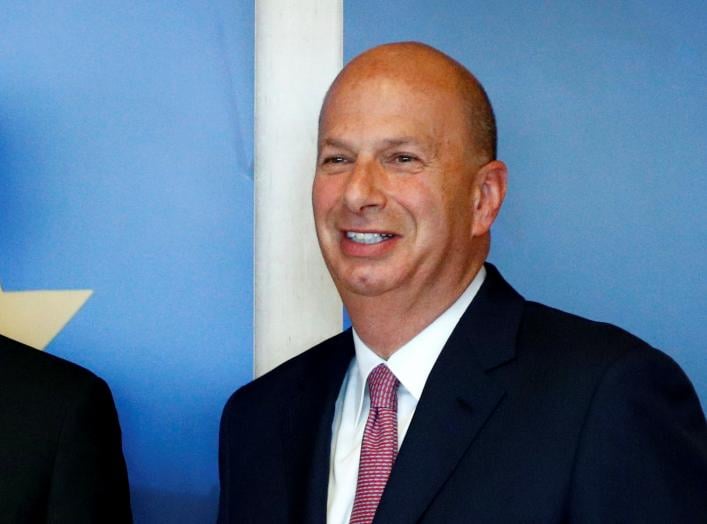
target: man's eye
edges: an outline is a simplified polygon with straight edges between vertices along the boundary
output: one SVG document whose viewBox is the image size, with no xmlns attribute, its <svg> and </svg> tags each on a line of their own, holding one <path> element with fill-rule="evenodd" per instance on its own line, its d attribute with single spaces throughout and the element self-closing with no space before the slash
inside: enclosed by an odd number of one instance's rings
<svg viewBox="0 0 707 524">
<path fill-rule="evenodd" d="M 411 155 L 405 154 L 399 154 L 395 156 L 395 161 L 399 163 L 408 163 L 417 160 L 417 158 Z"/>
<path fill-rule="evenodd" d="M 323 164 L 341 164 L 346 162 L 346 158 L 342 156 L 329 156 L 324 159 Z"/>
</svg>

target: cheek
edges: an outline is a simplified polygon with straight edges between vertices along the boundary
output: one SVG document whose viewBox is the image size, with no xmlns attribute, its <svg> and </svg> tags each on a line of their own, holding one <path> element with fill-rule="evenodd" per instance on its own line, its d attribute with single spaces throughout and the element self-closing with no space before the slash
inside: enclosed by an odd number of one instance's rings
<svg viewBox="0 0 707 524">
<path fill-rule="evenodd" d="M 470 211 L 467 207 L 466 201 L 460 193 L 438 193 L 427 194 L 422 198 L 417 199 L 414 211 L 412 213 L 420 239 L 423 243 L 431 248 L 438 249 L 448 244 L 463 240 L 469 223 Z"/>
<path fill-rule="evenodd" d="M 440 196 L 440 212 L 444 214 L 448 223 L 448 227 L 451 229 L 456 225 L 470 221 L 473 211 L 473 192 L 469 178 L 461 177 L 456 180 L 452 180 L 442 188 Z"/>
<path fill-rule="evenodd" d="M 423 184 L 407 185 L 404 191 L 399 193 L 400 196 L 399 201 L 402 207 L 406 209 L 408 213 L 416 223 L 418 228 L 431 229 L 438 229 L 441 223 L 444 223 L 445 218 L 448 214 L 449 200 L 455 196 L 446 194 L 437 187 L 433 187 Z"/>
<path fill-rule="evenodd" d="M 331 178 L 316 176 L 313 184 L 312 195 L 312 201 L 315 219 L 323 219 L 326 214 L 333 206 L 337 199 L 337 194 L 336 185 Z"/>
</svg>

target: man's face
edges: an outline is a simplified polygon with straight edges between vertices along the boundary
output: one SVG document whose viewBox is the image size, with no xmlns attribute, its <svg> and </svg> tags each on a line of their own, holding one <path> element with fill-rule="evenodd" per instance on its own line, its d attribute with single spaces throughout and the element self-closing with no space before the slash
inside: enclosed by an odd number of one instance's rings
<svg viewBox="0 0 707 524">
<path fill-rule="evenodd" d="M 330 94 L 320 124 L 319 151 L 313 189 L 314 215 L 319 243 L 329 270 L 344 301 L 351 294 L 375 296 L 390 292 L 403 292 L 408 299 L 418 302 L 462 281 L 475 245 L 472 236 L 472 216 L 475 174 L 480 167 L 476 161 L 458 96 L 454 90 L 435 85 L 421 85 L 402 80 L 376 76 L 353 82 L 344 82 Z"/>
</svg>

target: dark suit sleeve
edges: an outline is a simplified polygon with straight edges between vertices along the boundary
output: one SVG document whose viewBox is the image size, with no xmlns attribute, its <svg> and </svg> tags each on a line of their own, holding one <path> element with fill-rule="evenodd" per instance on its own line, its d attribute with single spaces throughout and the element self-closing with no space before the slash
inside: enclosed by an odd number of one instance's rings
<svg viewBox="0 0 707 524">
<path fill-rule="evenodd" d="M 707 429 L 704 416 L 694 389 L 682 371 L 670 358 L 658 351 L 631 350 L 611 365 L 596 391 L 584 425 L 574 469 L 570 511 L 571 522 L 613 523 L 626 522 L 659 523 L 678 522 L 682 524 L 707 522 Z"/>
<path fill-rule="evenodd" d="M 221 420 L 219 447 L 219 465 L 220 487 L 218 524 L 243 524 L 267 522 L 289 522 L 285 500 L 287 491 L 283 484 L 281 469 L 283 465 L 282 446 L 277 415 L 265 415 L 263 406 L 273 405 L 267 395 L 259 394 L 247 386 L 234 393 L 226 404 Z"/>
<path fill-rule="evenodd" d="M 126 468 L 122 452 L 121 437 L 117 414 L 109 388 L 103 380 L 92 376 L 69 401 L 62 426 L 52 473 L 47 514 L 49 523 L 132 523 Z"/>
<path fill-rule="evenodd" d="M 231 473 L 230 465 L 231 461 L 231 454 L 230 450 L 231 440 L 230 428 L 232 407 L 231 409 L 232 398 L 226 405 L 223 411 L 220 425 L 219 444 L 219 469 L 220 489 L 218 519 L 218 524 L 226 524 L 231 522 L 230 509 L 231 505 L 230 494 L 232 492 Z"/>
</svg>

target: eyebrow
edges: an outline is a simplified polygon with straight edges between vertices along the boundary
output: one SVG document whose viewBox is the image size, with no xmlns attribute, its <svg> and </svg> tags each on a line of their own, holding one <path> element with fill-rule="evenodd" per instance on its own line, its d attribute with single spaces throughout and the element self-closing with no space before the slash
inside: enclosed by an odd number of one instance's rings
<svg viewBox="0 0 707 524">
<path fill-rule="evenodd" d="M 320 142 L 320 148 L 324 146 L 330 146 L 338 148 L 346 149 L 350 149 L 350 146 L 345 141 L 334 138 L 327 138 Z"/>
<path fill-rule="evenodd" d="M 385 139 L 380 142 L 383 147 L 394 147 L 412 144 L 418 144 L 418 141 L 413 137 L 404 136 L 399 138 L 391 139 Z M 351 145 L 345 140 L 334 138 L 327 138 L 320 143 L 320 147 L 326 146 L 330 146 L 345 149 L 352 149 Z"/>
</svg>

